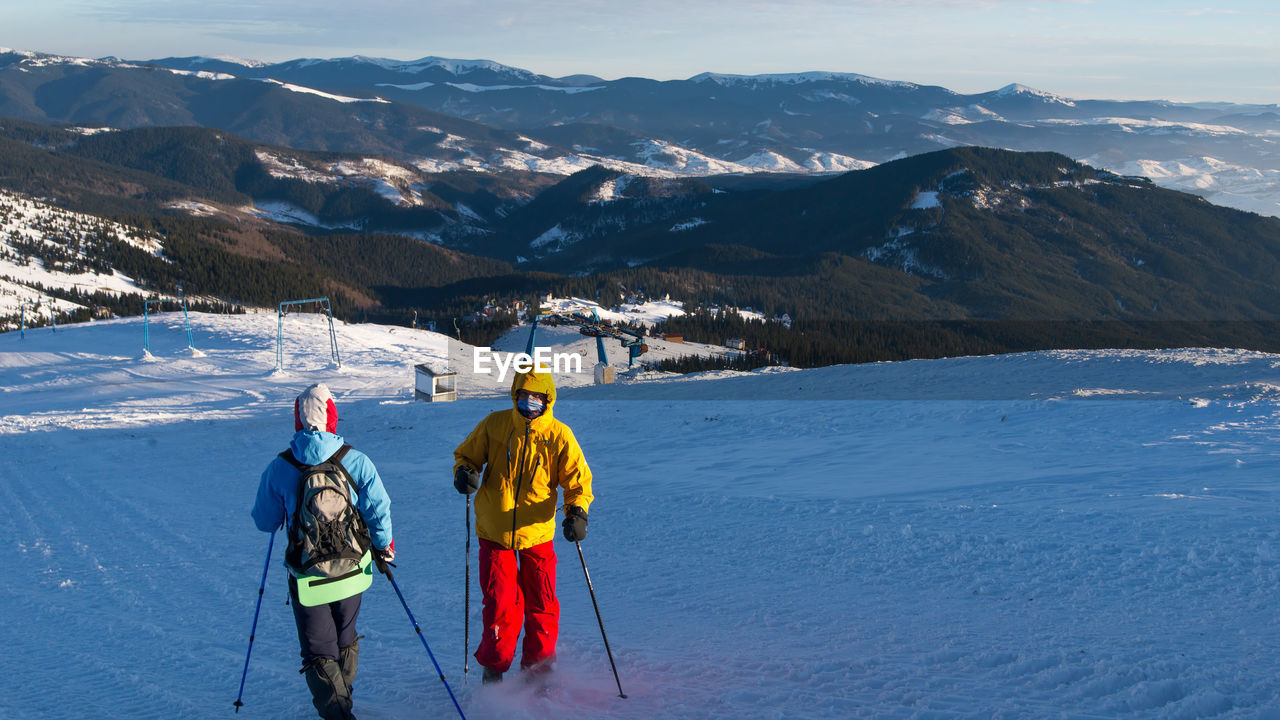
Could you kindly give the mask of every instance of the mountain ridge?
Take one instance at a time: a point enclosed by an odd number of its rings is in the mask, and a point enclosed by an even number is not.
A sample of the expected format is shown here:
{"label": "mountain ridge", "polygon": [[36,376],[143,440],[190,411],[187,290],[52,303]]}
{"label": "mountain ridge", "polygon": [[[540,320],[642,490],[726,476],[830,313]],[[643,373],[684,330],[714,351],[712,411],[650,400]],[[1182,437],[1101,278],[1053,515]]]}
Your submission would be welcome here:
{"label": "mountain ridge", "polygon": [[[792,334],[747,327],[731,329],[800,363],[885,357],[850,353],[850,347],[887,345],[909,355],[955,349],[1052,347],[1059,342],[1267,341],[1263,327],[1279,316],[1280,223],[1153,185],[1197,172],[1218,178],[1274,145],[1271,108],[1074,101],[1014,84],[978,96],[845,73],[704,76],[698,81],[558,79],[508,73],[506,66],[470,61],[301,60],[269,67],[184,58],[187,68],[0,52],[0,112],[46,121],[0,120],[0,167],[11,188],[161,229],[187,266],[173,269],[130,255],[143,287],[167,291],[178,283],[213,297],[272,305],[280,293],[335,294],[338,312],[402,322],[415,311],[451,320],[499,298],[524,302],[545,292],[596,298],[608,306],[625,287],[673,295],[697,307],[746,305],[797,321]],[[1009,150],[1008,145],[1038,146],[1050,135],[1090,143],[1106,163],[1083,162],[1077,152]],[[1191,142],[1214,147],[1218,157],[1149,160]],[[694,316],[680,322],[699,333],[726,330]],[[1259,198],[1271,190],[1266,167],[1254,170]],[[1173,114],[1135,119],[1139,107]],[[234,281],[218,279],[219,267],[234,268]]]}
{"label": "mountain ridge", "polygon": [[[482,170],[528,169],[566,175],[594,164],[611,165],[626,172],[669,176],[768,171],[811,173],[837,172],[953,146],[972,145],[1030,151],[1051,150],[1121,174],[1137,174],[1149,166],[1162,186],[1199,193],[1220,204],[1280,216],[1280,116],[1277,106],[1070,99],[1013,83],[984,93],[959,94],[944,88],[846,73],[818,72],[747,76],[708,72],[685,80],[551,78],[490,61],[456,61],[429,56],[415,61],[355,57],[298,61],[251,66],[199,57],[136,61],[117,67],[98,61],[9,53],[0,72],[0,113],[37,122],[97,122],[119,126],[197,122],[259,140],[301,148],[377,152],[439,168]],[[214,88],[222,80],[194,75],[179,83],[147,83],[147,67],[189,72],[214,71],[243,78],[270,79],[340,98],[389,101],[376,108],[334,108],[318,96],[303,100],[261,90]],[[34,63],[48,78],[40,94],[7,76],[22,62]],[[96,84],[107,90],[93,107],[58,97],[75,86],[92,90]],[[238,116],[173,111],[205,95],[204,108],[239,106]],[[315,119],[308,127],[287,128],[269,118],[302,112]],[[635,141],[599,147],[591,140],[602,132],[628,133]],[[425,138],[414,127],[442,128],[443,133]],[[409,106],[442,114],[428,119]],[[722,86],[710,78],[740,78]],[[1229,134],[1205,129],[1231,127]],[[461,118],[477,124],[458,127]]]}
{"label": "mountain ridge", "polygon": [[[493,258],[489,276],[513,273],[523,279],[493,284],[532,294],[554,287],[605,287],[614,278],[633,288],[637,277],[670,277],[662,290],[683,298],[749,304],[802,318],[806,283],[851,300],[836,316],[909,319],[1148,320],[1262,320],[1280,316],[1273,274],[1280,269],[1280,221],[1213,206],[1200,199],[1078,163],[1062,155],[970,148],[939,151],[807,183],[736,178],[654,179],[596,166],[549,185],[479,185],[463,176],[423,176],[388,188],[387,160],[264,146],[200,128],[146,128],[84,136],[68,130],[0,123],[0,169],[13,189],[42,188],[84,209],[103,208],[108,214],[196,220],[273,234],[277,215],[244,209],[286,200],[339,224],[328,228],[295,225],[271,244],[298,253],[308,245],[349,253],[360,246],[358,228],[396,233],[409,244],[427,236],[471,258]],[[412,275],[357,270],[369,261],[345,259],[375,305],[383,291],[400,298],[387,307],[414,303]],[[419,205],[397,208],[387,194],[417,193]],[[258,242],[226,248],[264,259]],[[374,176],[350,174],[366,165]],[[120,196],[128,185],[142,190]],[[420,297],[442,297],[435,289]]]}

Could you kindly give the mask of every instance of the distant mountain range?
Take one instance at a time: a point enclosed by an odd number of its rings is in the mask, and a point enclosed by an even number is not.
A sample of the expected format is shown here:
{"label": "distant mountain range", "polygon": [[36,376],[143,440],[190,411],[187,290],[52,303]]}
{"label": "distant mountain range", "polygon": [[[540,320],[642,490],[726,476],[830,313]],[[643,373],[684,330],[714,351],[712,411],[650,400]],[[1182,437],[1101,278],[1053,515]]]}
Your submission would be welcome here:
{"label": "distant mountain range", "polygon": [[748,76],[707,73],[677,82],[629,78],[608,81],[587,75],[552,78],[491,62],[426,58],[409,62],[359,57],[266,64],[195,57],[139,61],[91,60],[0,50],[0,115],[40,123],[130,128],[194,124],[224,130],[255,141],[303,149],[379,154],[431,173],[458,171],[547,173],[565,176],[597,164],[628,175],[671,178],[754,173],[823,174],[866,168],[890,160],[957,146],[984,146],[1026,151],[1054,151],[1120,175],[1145,175],[1162,186],[1194,192],[1218,204],[1280,216],[1280,107],[1218,103],[1131,102],[1069,99],[1017,85],[967,96],[939,87],[828,72]]}
{"label": "distant mountain range", "polygon": [[191,292],[234,302],[272,305],[281,293],[342,289],[346,311],[436,309],[449,298],[506,294],[526,296],[550,290],[616,294],[621,285],[694,301],[754,305],[774,315],[883,320],[935,319],[1176,321],[1259,320],[1280,317],[1280,220],[1211,205],[1203,199],[1077,163],[1060,154],[957,148],[910,157],[834,177],[719,176],[699,179],[644,177],[597,166],[551,182],[548,177],[432,175],[393,161],[269,146],[204,128],[153,128],[95,133],[6,121],[0,124],[0,187],[54,200],[66,208],[124,220],[166,237],[161,260],[132,252],[129,276],[169,293],[180,282]]}
{"label": "distant mountain range", "polygon": [[[692,307],[751,306],[768,317],[791,316],[794,325],[754,324],[698,313],[675,323],[691,335],[738,337],[800,365],[1051,347],[1216,344],[1280,350],[1280,219],[1243,211],[1157,185],[1131,168],[1201,167],[1208,190],[1235,171],[1258,185],[1249,197],[1265,205],[1277,191],[1277,108],[1068,100],[1015,85],[979,96],[834,72],[763,76],[703,75],[679,82],[544,77],[492,63],[429,58],[413,63],[357,58],[266,65],[194,58],[141,62],[89,60],[0,51],[0,190],[16,193],[1,210],[0,293],[24,307],[137,310],[143,294],[184,292],[205,302],[271,306],[283,299],[329,295],[339,316],[408,324],[415,316],[450,324],[497,300],[530,300],[542,293],[588,297],[610,306],[634,291],[671,295]],[[499,313],[468,329],[480,342],[514,320]],[[66,210],[81,213],[69,227],[41,220]],[[130,289],[123,292],[94,273],[124,273]],[[123,235],[151,238],[147,250],[122,241]]]}

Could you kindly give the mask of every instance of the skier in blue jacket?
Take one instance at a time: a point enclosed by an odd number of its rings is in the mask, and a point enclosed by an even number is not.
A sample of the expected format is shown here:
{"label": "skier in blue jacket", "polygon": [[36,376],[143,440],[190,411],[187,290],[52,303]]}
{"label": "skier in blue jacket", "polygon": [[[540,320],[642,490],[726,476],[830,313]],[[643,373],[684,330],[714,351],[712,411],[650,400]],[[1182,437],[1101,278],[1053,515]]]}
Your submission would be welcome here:
{"label": "skier in blue jacket", "polygon": [[[290,572],[289,583],[303,662],[303,672],[315,706],[324,720],[347,720],[352,717],[351,685],[356,675],[358,652],[356,625],[362,593],[324,605],[304,608],[298,600],[297,581]],[[331,393],[323,383],[317,383],[303,391],[294,402],[295,433],[289,447],[294,459],[304,465],[315,465],[328,460],[345,444],[343,438],[336,434],[337,413]],[[351,448],[340,461],[356,485],[357,493],[354,504],[368,526],[374,553],[385,563],[395,558],[389,498],[374,464],[360,451]],[[262,474],[251,514],[258,529],[264,532],[275,532],[292,517],[297,503],[301,471],[286,459],[276,456]]]}

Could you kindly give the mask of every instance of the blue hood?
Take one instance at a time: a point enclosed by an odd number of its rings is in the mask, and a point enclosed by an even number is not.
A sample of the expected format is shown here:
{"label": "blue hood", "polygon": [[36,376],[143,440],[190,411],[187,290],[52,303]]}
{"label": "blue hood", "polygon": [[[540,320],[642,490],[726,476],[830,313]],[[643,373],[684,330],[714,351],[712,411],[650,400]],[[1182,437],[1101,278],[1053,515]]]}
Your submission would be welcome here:
{"label": "blue hood", "polygon": [[303,464],[312,465],[318,464],[327,460],[343,446],[344,440],[341,436],[324,431],[312,430],[303,430],[295,433],[290,445],[294,457]]}

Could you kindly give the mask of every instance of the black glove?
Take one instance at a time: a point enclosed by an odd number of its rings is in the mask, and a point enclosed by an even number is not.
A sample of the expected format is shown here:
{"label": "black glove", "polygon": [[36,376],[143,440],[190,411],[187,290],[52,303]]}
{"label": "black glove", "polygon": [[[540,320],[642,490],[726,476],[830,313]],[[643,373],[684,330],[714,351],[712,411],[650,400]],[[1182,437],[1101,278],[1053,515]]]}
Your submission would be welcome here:
{"label": "black glove", "polygon": [[386,548],[372,548],[372,554],[375,565],[380,572],[389,577],[393,577],[389,568],[396,566],[392,561],[396,555],[393,542]]}
{"label": "black glove", "polygon": [[460,494],[473,494],[479,489],[481,482],[480,474],[472,467],[465,465],[460,465],[455,470],[454,486]]}
{"label": "black glove", "polygon": [[587,514],[582,508],[572,505],[568,505],[565,509],[565,517],[562,525],[564,538],[571,542],[576,542],[585,539],[587,531]]}

